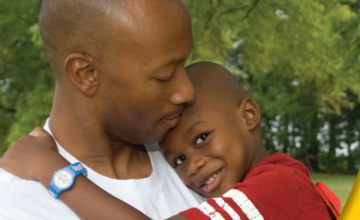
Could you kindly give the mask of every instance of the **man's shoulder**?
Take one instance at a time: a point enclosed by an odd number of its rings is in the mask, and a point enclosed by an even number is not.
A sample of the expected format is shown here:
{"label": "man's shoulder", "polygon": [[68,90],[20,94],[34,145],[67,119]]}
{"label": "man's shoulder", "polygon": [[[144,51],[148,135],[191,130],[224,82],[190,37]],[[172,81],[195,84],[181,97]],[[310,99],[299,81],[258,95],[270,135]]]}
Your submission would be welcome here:
{"label": "man's shoulder", "polygon": [[53,219],[78,219],[78,217],[65,205],[60,201],[53,199],[42,185],[35,181],[23,179],[12,174],[3,169],[0,168],[0,215],[0,219],[45,219],[50,217]]}

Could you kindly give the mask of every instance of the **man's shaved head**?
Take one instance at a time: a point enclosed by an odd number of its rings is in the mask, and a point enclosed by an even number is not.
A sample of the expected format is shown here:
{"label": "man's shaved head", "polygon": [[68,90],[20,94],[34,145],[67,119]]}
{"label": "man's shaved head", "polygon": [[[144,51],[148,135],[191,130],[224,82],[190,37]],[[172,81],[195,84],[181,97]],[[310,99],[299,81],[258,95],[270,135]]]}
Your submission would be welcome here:
{"label": "man's shaved head", "polygon": [[[184,10],[179,9],[179,3],[183,4],[182,1],[165,0],[154,2],[147,0],[71,0],[43,0],[41,6],[40,14],[39,18],[40,30],[47,56],[51,65],[57,73],[61,72],[64,60],[70,53],[78,53],[90,56],[96,58],[102,58],[109,48],[113,47],[113,40],[124,41],[124,45],[131,43],[126,40],[123,40],[124,36],[130,29],[139,33],[144,32],[144,29],[151,28],[148,23],[145,28],[143,20],[148,20],[149,24],[157,13],[154,5],[162,4],[168,8],[173,6],[177,7],[180,14]],[[172,14],[177,17],[177,12]],[[111,35],[111,40],[108,39]]]}
{"label": "man's shaved head", "polygon": [[94,56],[98,56],[99,50],[104,46],[103,37],[107,34],[109,26],[103,23],[115,13],[113,12],[120,13],[125,6],[127,1],[123,0],[119,1],[113,0],[104,0],[100,1],[96,0],[43,0],[41,6],[39,21],[41,34],[46,52],[52,65],[56,70],[63,62],[57,63],[68,54],[75,52],[87,54]]}
{"label": "man's shaved head", "polygon": [[245,98],[249,96],[238,80],[226,69],[220,65],[214,63],[208,62],[200,62],[191,65],[187,67],[188,74],[190,79],[194,85],[196,93],[196,102],[207,102],[212,103],[218,106],[221,105],[225,107],[229,107],[229,105],[234,105],[235,108]]}

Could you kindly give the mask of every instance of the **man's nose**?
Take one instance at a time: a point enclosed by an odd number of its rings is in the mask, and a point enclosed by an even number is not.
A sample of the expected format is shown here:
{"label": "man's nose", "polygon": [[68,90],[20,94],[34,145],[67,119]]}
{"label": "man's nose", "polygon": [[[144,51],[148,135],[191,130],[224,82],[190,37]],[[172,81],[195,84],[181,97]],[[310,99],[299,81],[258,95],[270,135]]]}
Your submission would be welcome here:
{"label": "man's nose", "polygon": [[177,75],[176,86],[175,90],[170,98],[172,103],[176,105],[183,104],[190,104],[194,102],[195,98],[195,90],[193,85],[188,76],[184,67],[179,71]]}

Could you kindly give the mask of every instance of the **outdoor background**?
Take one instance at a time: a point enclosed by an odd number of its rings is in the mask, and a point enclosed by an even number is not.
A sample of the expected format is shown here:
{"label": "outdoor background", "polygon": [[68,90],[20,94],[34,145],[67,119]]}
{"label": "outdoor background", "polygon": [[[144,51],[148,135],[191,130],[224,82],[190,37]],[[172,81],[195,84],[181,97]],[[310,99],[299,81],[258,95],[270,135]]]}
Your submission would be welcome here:
{"label": "outdoor background", "polygon": [[[224,64],[241,80],[262,109],[262,124],[264,139],[269,152],[283,151],[304,162],[311,169],[313,180],[322,180],[338,193],[345,202],[360,164],[360,1],[351,0],[186,0],[192,17],[194,38],[194,50],[188,63],[204,60],[209,60]],[[18,1],[0,0],[0,155],[2,155],[13,140],[30,131],[34,126],[42,125],[49,112],[52,98],[54,79],[44,54],[38,31],[37,18],[40,0],[26,0]]]}

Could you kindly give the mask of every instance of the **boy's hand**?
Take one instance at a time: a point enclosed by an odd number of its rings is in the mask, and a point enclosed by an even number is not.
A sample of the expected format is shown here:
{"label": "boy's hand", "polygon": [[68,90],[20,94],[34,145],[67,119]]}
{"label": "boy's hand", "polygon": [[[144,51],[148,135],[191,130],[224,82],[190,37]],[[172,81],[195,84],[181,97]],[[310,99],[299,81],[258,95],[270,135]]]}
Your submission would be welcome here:
{"label": "boy's hand", "polygon": [[57,169],[64,167],[69,164],[57,153],[56,145],[53,139],[46,131],[39,127],[37,127],[30,133],[15,141],[5,153],[2,159],[0,157],[0,167],[22,178],[39,181],[46,185],[48,184],[53,172]]}

